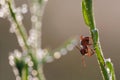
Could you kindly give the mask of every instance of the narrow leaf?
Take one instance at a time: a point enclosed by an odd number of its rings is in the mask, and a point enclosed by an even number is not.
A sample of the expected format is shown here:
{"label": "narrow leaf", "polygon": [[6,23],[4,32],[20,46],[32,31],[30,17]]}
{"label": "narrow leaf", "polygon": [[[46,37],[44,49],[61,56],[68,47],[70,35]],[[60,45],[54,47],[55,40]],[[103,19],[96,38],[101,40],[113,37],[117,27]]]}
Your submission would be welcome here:
{"label": "narrow leaf", "polygon": [[22,79],[20,80],[28,80],[28,65],[26,64],[23,69],[22,72]]}
{"label": "narrow leaf", "polygon": [[82,0],[82,11],[83,15],[86,25],[87,25],[91,28],[89,29],[94,29],[95,26],[94,23],[95,25],[94,20],[92,10],[92,0]]}
{"label": "narrow leaf", "polygon": [[106,67],[108,68],[106,68],[109,75],[110,80],[116,80],[115,74],[114,70],[113,65],[110,59],[106,59]]}

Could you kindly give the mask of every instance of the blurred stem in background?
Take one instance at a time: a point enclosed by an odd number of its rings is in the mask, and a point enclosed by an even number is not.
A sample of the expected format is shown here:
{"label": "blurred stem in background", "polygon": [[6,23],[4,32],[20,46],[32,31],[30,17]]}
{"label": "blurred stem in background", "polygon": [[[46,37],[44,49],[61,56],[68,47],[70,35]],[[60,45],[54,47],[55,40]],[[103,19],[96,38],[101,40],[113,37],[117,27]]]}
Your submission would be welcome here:
{"label": "blurred stem in background", "polygon": [[115,73],[114,72],[114,68],[112,63],[110,59],[109,57],[109,59],[105,59],[103,55],[103,54],[100,43],[99,39],[99,35],[98,30],[95,23],[93,12],[92,4],[93,0],[82,0],[82,10],[84,19],[86,24],[89,28],[93,41],[93,45],[95,50],[99,65],[100,65],[101,72],[104,80],[116,80]]}
{"label": "blurred stem in background", "polygon": [[[66,55],[68,51],[74,50],[73,49],[77,43],[77,40],[75,39],[68,40],[64,45],[57,49],[53,51],[49,51],[46,49],[42,49],[41,46],[41,40],[42,30],[41,32],[42,24],[42,18],[44,10],[44,8],[47,2],[47,0],[32,0],[28,1],[29,7],[27,7],[27,4],[21,4],[23,5],[17,8],[16,8],[14,0],[4,0],[0,1],[0,6],[1,8],[0,13],[0,17],[7,17],[10,22],[11,25],[10,30],[11,33],[15,33],[18,40],[18,42],[22,50],[23,51],[20,51],[16,49],[12,52],[10,53],[9,60],[10,65],[13,67],[13,71],[15,75],[16,79],[17,80],[45,80],[45,77],[43,71],[43,64],[46,62],[51,62],[55,59],[59,59],[62,56]],[[29,11],[27,10],[30,10],[31,18],[32,25],[30,30],[28,35],[24,25],[22,21],[23,19],[23,14],[25,14]]]}
{"label": "blurred stem in background", "polygon": [[[43,72],[42,65],[43,65],[42,61],[42,57],[44,53],[42,49],[41,48],[41,22],[43,10],[46,2],[45,0],[34,0],[29,3],[31,3],[30,6],[31,14],[32,30],[31,28],[29,36],[28,38],[28,34],[27,34],[24,26],[22,22],[22,9],[18,10],[16,9],[18,8],[15,8],[14,0],[6,0],[6,2],[8,6],[9,13],[9,17],[8,17],[12,25],[14,25],[15,26],[11,26],[12,30],[16,34],[20,47],[21,45],[22,51],[23,52],[21,52],[17,50],[15,50],[13,54],[10,55],[9,60],[10,58],[10,63],[13,67],[14,72],[16,76],[16,79],[25,80],[29,80],[33,79],[40,80],[45,80],[45,78]],[[27,5],[24,4],[23,7],[24,11]]]}

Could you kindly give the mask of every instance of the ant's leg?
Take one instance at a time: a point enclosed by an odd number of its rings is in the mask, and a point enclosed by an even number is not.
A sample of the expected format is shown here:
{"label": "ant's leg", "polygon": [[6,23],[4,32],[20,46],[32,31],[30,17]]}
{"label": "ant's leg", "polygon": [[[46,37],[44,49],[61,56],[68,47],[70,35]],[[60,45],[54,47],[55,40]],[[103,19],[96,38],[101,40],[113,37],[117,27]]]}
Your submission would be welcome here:
{"label": "ant's leg", "polygon": [[80,40],[83,40],[83,37],[85,36],[81,35],[80,38]]}
{"label": "ant's leg", "polygon": [[86,66],[85,60],[83,55],[82,58],[82,63],[85,68]]}
{"label": "ant's leg", "polygon": [[80,47],[76,46],[75,46],[79,51],[80,49]]}
{"label": "ant's leg", "polygon": [[88,56],[92,56],[90,52],[89,52],[85,54]]}
{"label": "ant's leg", "polygon": [[91,50],[91,47],[87,46],[88,53],[87,51],[86,55],[88,56],[92,56],[95,52],[92,48]]}
{"label": "ant's leg", "polygon": [[89,45],[93,45],[93,41],[92,37],[89,37],[90,40],[88,40],[92,43],[89,43]]}
{"label": "ant's leg", "polygon": [[91,56],[91,49],[88,45],[87,47],[87,51],[86,55],[89,56]]}
{"label": "ant's leg", "polygon": [[85,55],[89,56],[92,56],[95,52],[93,49],[89,48],[88,51],[89,52]]}
{"label": "ant's leg", "polygon": [[[81,49],[80,42],[78,42],[79,43],[75,46],[79,51]],[[82,37],[83,36],[79,37],[82,38]]]}
{"label": "ant's leg", "polygon": [[91,50],[92,51],[91,55],[92,55],[96,52],[92,49]]}

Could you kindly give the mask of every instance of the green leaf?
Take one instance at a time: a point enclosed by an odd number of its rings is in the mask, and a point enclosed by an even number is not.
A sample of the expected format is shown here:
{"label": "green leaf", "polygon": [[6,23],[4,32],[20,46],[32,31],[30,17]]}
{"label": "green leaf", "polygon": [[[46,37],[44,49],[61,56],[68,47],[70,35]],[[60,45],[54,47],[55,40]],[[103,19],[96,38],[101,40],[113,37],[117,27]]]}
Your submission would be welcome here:
{"label": "green leaf", "polygon": [[22,71],[25,65],[25,63],[23,59],[14,58],[16,59],[14,60],[16,65],[16,67],[18,70],[20,76],[22,76]]}
{"label": "green leaf", "polygon": [[22,79],[20,80],[28,80],[28,65],[26,64],[22,70]]}
{"label": "green leaf", "polygon": [[43,1],[44,0],[38,0],[41,5]]}
{"label": "green leaf", "polygon": [[100,62],[99,61],[101,69],[101,70],[103,74],[103,80],[110,80],[108,74],[108,73],[106,69],[105,65],[104,65]]}
{"label": "green leaf", "polygon": [[106,67],[110,80],[116,80],[115,74],[114,70],[113,65],[110,59],[106,59],[105,62],[106,60]]}
{"label": "green leaf", "polygon": [[37,70],[38,68],[39,63],[37,58],[36,55],[35,55],[30,52],[29,53],[30,57],[31,55],[31,60],[33,61],[34,65],[33,64],[33,69]]}
{"label": "green leaf", "polygon": [[28,66],[25,62],[25,61],[24,57],[19,58],[15,57],[15,61],[14,59],[16,66],[17,70],[18,68],[19,75],[22,79],[20,80],[29,80],[27,79],[28,77]]}
{"label": "green leaf", "polygon": [[86,25],[87,25],[91,28],[89,29],[94,29],[95,27],[94,23],[95,25],[94,20],[92,10],[92,0],[82,0],[82,11],[83,15]]}

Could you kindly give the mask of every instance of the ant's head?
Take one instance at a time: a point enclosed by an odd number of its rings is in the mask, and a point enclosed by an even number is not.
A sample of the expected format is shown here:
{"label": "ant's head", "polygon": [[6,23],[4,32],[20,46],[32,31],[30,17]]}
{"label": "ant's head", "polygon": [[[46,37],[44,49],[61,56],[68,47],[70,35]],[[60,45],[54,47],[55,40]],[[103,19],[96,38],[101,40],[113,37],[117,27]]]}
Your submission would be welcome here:
{"label": "ant's head", "polygon": [[81,45],[86,46],[84,45],[88,45],[90,41],[90,37],[87,37],[81,36]]}

